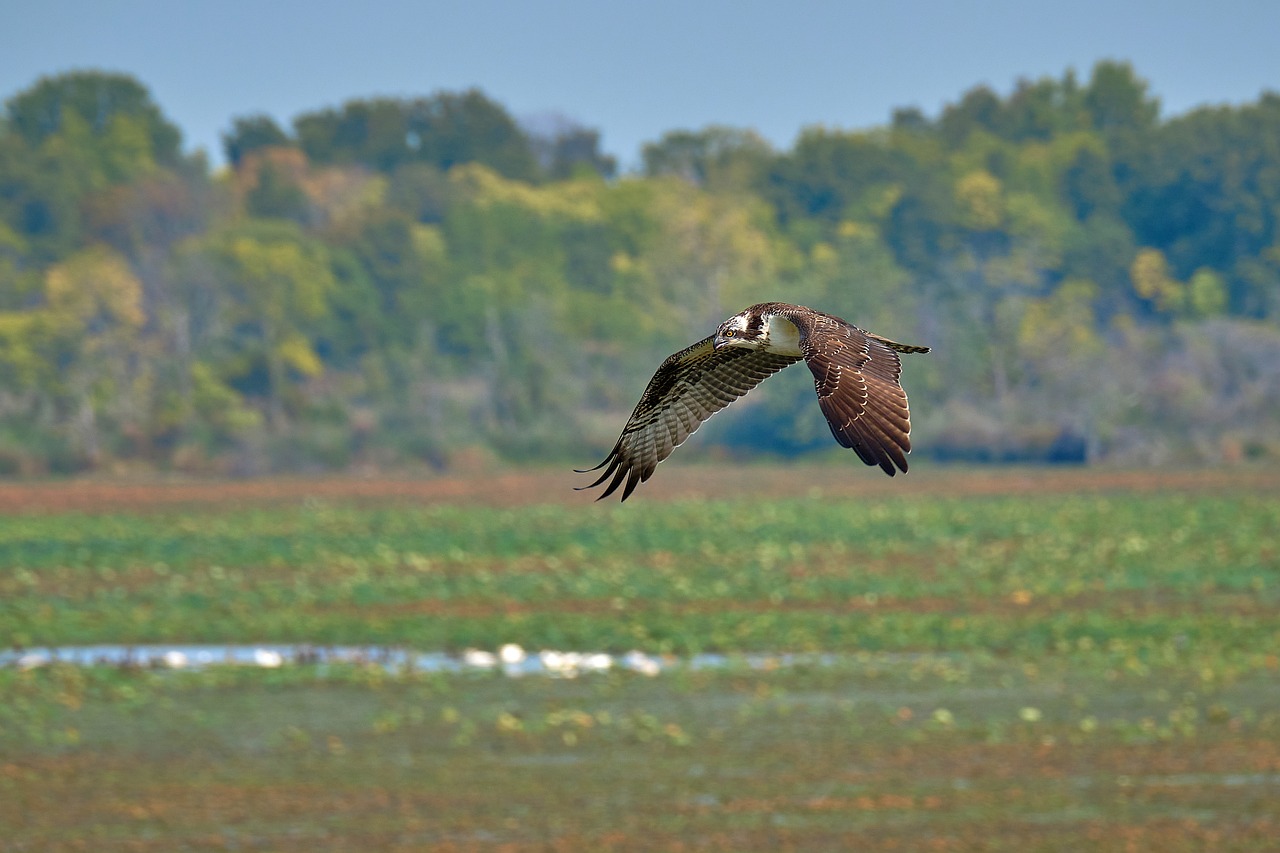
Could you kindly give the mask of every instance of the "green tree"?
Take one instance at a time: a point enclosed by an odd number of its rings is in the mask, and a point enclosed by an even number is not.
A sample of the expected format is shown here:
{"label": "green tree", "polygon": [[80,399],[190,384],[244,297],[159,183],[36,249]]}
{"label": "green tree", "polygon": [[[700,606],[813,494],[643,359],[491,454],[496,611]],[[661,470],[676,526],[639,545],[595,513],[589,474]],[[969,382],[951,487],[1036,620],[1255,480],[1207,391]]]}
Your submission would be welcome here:
{"label": "green tree", "polygon": [[221,137],[226,159],[234,167],[238,166],[247,154],[264,148],[289,146],[293,143],[289,137],[270,116],[263,114],[234,118],[232,129]]}
{"label": "green tree", "polygon": [[40,287],[40,276],[28,261],[29,252],[24,240],[0,219],[0,310],[22,309],[31,305]]}
{"label": "green tree", "polygon": [[[438,229],[416,222],[401,212],[383,208],[364,218],[344,240],[343,245],[360,267],[360,273],[350,272],[351,292],[340,294],[345,313],[357,326],[336,334],[350,339],[338,346],[354,346],[357,351],[380,347],[415,348],[438,309],[439,290],[446,272],[444,245]],[[361,304],[357,305],[348,297],[357,293]]]}
{"label": "green tree", "polygon": [[79,200],[86,190],[77,183],[74,170],[65,168],[61,158],[47,150],[33,150],[24,138],[0,125],[0,221],[23,240],[31,256],[40,261],[48,262],[73,250],[83,236]]}
{"label": "green tree", "polygon": [[774,153],[768,143],[755,131],[715,125],[696,131],[682,130],[665,133],[657,142],[644,144],[642,151],[645,175],[652,177],[674,176],[706,188],[745,190],[757,187],[772,161]]}
{"label": "green tree", "polygon": [[53,137],[72,131],[71,122],[80,122],[91,137],[102,143],[104,159],[110,159],[115,153],[110,149],[121,142],[120,137],[137,133],[148,160],[173,167],[181,160],[181,134],[177,127],[165,118],[145,87],[130,75],[97,71],[74,71],[41,79],[33,86],[10,99],[6,105],[7,124],[32,147],[37,148]]}
{"label": "green tree", "polygon": [[888,138],[877,134],[836,132],[817,128],[803,131],[792,152],[775,160],[765,179],[766,192],[784,223],[796,220],[815,219],[835,224],[847,216],[851,205],[857,204],[863,194],[886,185],[903,185],[913,170],[909,157],[892,146]]}
{"label": "green tree", "polygon": [[1208,267],[1202,267],[1193,274],[1187,285],[1187,297],[1188,307],[1193,316],[1204,318],[1219,316],[1227,309],[1227,291],[1222,276]]}
{"label": "green tree", "polygon": [[966,93],[958,104],[946,105],[938,122],[938,131],[950,147],[958,147],[964,143],[970,134],[976,131],[983,131],[995,134],[999,132],[1002,119],[1003,105],[998,95],[987,86],[978,86]]}
{"label": "green tree", "polygon": [[1102,144],[1081,146],[1062,176],[1062,192],[1076,217],[1082,221],[1096,214],[1118,215],[1123,198],[1115,180],[1108,153]]}
{"label": "green tree", "polygon": [[474,88],[460,93],[441,92],[428,98],[353,100],[338,110],[330,109],[299,116],[293,123],[298,141],[313,163],[322,164],[358,163],[380,171],[390,171],[407,163],[422,162],[446,170],[455,165],[473,162],[482,163],[505,177],[527,180],[536,178],[538,170],[530,141],[503,107]]}
{"label": "green tree", "polygon": [[327,314],[335,283],[327,251],[321,243],[304,235],[296,225],[278,220],[248,220],[215,233],[193,249],[204,257],[213,276],[209,283],[217,292],[210,294],[220,332],[210,342],[213,351],[204,353],[205,360],[212,359],[224,376],[247,393],[260,392],[265,399],[267,422],[274,432],[282,431],[286,425],[287,401],[293,377],[317,377],[324,369],[313,343],[318,322]]}
{"label": "green tree", "polygon": [[1083,105],[1090,115],[1093,127],[1109,134],[1121,131],[1146,131],[1155,127],[1160,108],[1158,100],[1148,95],[1148,84],[1139,78],[1129,63],[1106,60],[1098,63],[1094,66],[1090,80],[1083,93]]}
{"label": "green tree", "polygon": [[95,464],[103,457],[102,417],[105,413],[114,426],[138,436],[146,430],[145,417],[150,407],[146,392],[148,368],[135,357],[146,351],[140,336],[147,319],[143,311],[142,285],[124,258],[104,247],[93,247],[49,268],[46,274],[44,314],[59,351],[61,389],[70,408],[69,426],[88,463]]}
{"label": "green tree", "polygon": [[1132,170],[1123,211],[1139,240],[1165,253],[1177,276],[1186,278],[1203,266],[1225,271],[1230,303],[1235,310],[1260,316],[1268,298],[1254,287],[1248,269],[1280,240],[1280,96],[1268,95],[1252,106],[1201,108],[1163,124],[1151,134],[1150,153]]}
{"label": "green tree", "polygon": [[0,127],[0,219],[27,240],[34,255],[46,262],[68,255],[84,238],[83,203],[87,196],[152,174],[159,168],[185,168],[179,152],[180,136],[177,128],[165,119],[145,88],[128,76],[98,72],[75,72],[41,79],[34,86],[14,96],[6,103],[6,120]]}
{"label": "green tree", "polygon": [[256,171],[256,180],[244,196],[246,212],[251,216],[267,219],[286,219],[306,226],[313,218],[311,201],[299,182],[284,165],[264,160]]}
{"label": "green tree", "polygon": [[387,192],[386,203],[391,209],[399,211],[422,223],[438,223],[443,220],[454,200],[455,194],[453,187],[446,174],[434,166],[424,163],[410,163],[397,168],[391,175]]}
{"label": "green tree", "polygon": [[561,116],[550,116],[524,124],[524,130],[529,139],[531,147],[543,175],[553,180],[561,180],[577,176],[595,175],[608,179],[617,174],[617,160],[600,150],[600,133]]}
{"label": "green tree", "polygon": [[1158,249],[1144,248],[1138,252],[1131,266],[1130,274],[1135,293],[1158,312],[1164,314],[1177,312],[1183,307],[1185,296],[1184,286],[1173,277],[1166,258]]}

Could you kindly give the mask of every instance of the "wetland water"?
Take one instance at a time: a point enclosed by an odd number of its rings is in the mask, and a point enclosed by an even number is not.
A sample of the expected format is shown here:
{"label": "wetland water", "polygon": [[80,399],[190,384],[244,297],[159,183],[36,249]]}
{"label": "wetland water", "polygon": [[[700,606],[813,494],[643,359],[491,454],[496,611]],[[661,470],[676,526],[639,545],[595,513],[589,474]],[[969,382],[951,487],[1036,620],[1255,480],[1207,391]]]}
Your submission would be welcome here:
{"label": "wetland water", "polygon": [[0,651],[0,667],[30,669],[58,663],[80,666],[107,666],[164,669],[195,669],[213,666],[244,666],[271,668],[293,665],[359,664],[381,666],[397,671],[416,670],[426,672],[474,672],[491,671],[512,677],[531,676],[569,677],[615,669],[653,676],[674,669],[715,669],[735,667],[763,670],[800,665],[831,665],[848,656],[825,654],[770,654],[728,655],[705,653],[683,658],[632,651],[619,655],[550,650],[528,651],[511,643],[492,651],[471,648],[460,653],[423,652],[390,647],[360,646],[317,646],[305,644],[268,644],[250,645],[204,644],[122,645],[103,644]]}

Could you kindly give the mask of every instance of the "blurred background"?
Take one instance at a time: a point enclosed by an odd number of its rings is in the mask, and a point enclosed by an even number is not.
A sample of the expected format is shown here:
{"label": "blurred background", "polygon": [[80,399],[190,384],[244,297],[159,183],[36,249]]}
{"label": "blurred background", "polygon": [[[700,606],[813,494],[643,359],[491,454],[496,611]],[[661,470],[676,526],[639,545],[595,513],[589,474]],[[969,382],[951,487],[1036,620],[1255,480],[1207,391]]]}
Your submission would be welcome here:
{"label": "blurred background", "polygon": [[[1263,3],[1194,4],[895,4],[891,10],[846,3],[654,3],[622,11],[585,3],[376,4],[363,8],[316,2],[188,4],[59,2],[10,10],[0,49],[0,473],[35,474],[142,468],[236,475],[555,459],[607,449],[657,362],[751,302],[779,299],[818,307],[881,334],[935,349],[907,365],[920,453],[950,460],[1149,464],[1275,457],[1280,391],[1280,68],[1266,34],[1280,30],[1280,10]],[[797,454],[830,445],[805,375],[786,376],[702,439],[731,451]]]}
{"label": "blurred background", "polygon": [[[555,2],[0,2],[0,851],[951,850],[1275,850],[1280,831],[1280,280],[1280,4],[1265,2]],[[916,444],[911,475],[890,480],[833,445],[803,368],[783,372],[709,426],[624,507],[569,490],[611,445],[658,362],[752,302],[804,303],[933,353],[903,358]]]}

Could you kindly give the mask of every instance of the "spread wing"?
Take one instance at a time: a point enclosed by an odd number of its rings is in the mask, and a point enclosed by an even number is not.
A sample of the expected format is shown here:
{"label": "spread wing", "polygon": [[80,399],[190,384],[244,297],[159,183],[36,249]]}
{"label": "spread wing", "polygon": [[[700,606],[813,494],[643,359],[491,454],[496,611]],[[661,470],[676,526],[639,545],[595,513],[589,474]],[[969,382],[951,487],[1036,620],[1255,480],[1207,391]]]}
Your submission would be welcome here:
{"label": "spread wing", "polygon": [[770,375],[799,360],[799,356],[789,356],[737,347],[714,349],[712,336],[666,358],[650,381],[613,449],[599,465],[578,473],[605,469],[596,481],[579,489],[592,488],[610,480],[600,499],[609,496],[626,480],[621,500],[625,501],[637,485],[652,475],[658,463],[666,458],[710,417],[749,391]]}
{"label": "spread wing", "polygon": [[800,331],[800,348],[813,375],[820,406],[837,443],[854,450],[867,465],[877,465],[889,475],[908,470],[906,455],[910,452],[910,422],[907,396],[900,383],[901,365],[898,352],[928,352],[929,348],[902,344],[874,335],[833,316],[811,311],[797,311],[784,314]]}

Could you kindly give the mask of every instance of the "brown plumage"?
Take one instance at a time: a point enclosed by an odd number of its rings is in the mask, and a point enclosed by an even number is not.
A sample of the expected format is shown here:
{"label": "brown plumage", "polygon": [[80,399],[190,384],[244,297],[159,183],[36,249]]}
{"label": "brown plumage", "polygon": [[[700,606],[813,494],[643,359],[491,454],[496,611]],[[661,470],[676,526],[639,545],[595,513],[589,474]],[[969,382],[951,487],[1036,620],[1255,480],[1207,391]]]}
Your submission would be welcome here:
{"label": "brown plumage", "polygon": [[715,334],[667,358],[651,379],[613,449],[599,465],[581,472],[605,470],[587,489],[609,482],[599,499],[609,496],[625,482],[621,499],[625,501],[639,483],[646,481],[662,461],[709,417],[749,391],[771,374],[803,358],[813,374],[820,407],[838,444],[853,449],[867,465],[877,465],[891,476],[908,468],[910,422],[907,397],[899,381],[901,366],[898,353],[925,353],[930,348],[900,344],[865,331],[837,317],[800,306],[777,302],[756,304],[723,322]]}

